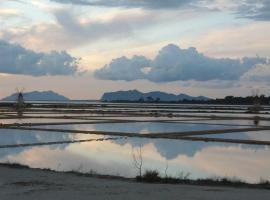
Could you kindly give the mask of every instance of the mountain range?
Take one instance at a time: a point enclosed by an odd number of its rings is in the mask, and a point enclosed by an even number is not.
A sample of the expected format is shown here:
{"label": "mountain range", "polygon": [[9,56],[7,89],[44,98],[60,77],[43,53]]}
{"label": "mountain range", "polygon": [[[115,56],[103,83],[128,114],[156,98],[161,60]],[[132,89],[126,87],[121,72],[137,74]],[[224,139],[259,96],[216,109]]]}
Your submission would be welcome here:
{"label": "mountain range", "polygon": [[[140,101],[153,102],[157,101],[166,102],[174,102],[186,100],[197,100],[204,101],[209,100],[209,98],[204,96],[198,96],[196,97],[184,94],[177,94],[179,95],[164,92],[156,91],[144,93],[137,90],[129,90],[127,91],[122,91],[110,92],[104,93],[100,100],[101,101],[106,101],[110,102],[115,101]],[[66,97],[55,92],[51,91],[31,91],[33,92],[29,92],[23,93],[24,99],[24,100],[29,101],[66,101],[70,100]],[[18,95],[19,94],[15,93],[2,99],[2,101],[16,101]]]}
{"label": "mountain range", "polygon": [[170,102],[174,102],[186,100],[197,100],[204,101],[209,100],[209,98],[204,96],[196,96],[198,97],[191,96],[184,94],[177,94],[179,95],[174,94],[157,91],[150,92],[144,93],[137,90],[129,90],[127,91],[122,91],[110,92],[104,93],[102,97],[101,96],[101,101],[157,101]]}

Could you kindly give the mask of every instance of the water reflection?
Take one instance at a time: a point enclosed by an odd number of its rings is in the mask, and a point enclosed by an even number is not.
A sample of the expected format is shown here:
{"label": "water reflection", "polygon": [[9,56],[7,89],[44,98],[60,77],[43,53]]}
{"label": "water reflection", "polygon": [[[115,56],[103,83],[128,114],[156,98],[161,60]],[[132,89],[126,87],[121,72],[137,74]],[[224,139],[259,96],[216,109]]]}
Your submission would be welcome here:
{"label": "water reflection", "polygon": [[[236,145],[227,143],[223,143],[199,142],[194,142],[179,140],[171,140],[157,139],[153,140],[149,139],[134,138],[130,138],[126,140],[120,140],[112,141],[120,145],[129,144],[134,147],[138,147],[142,145],[152,144],[156,149],[159,154],[166,159],[170,160],[175,158],[181,155],[184,155],[188,157],[191,157],[202,150],[207,147],[218,146],[223,147],[240,146],[244,149],[251,149],[256,150],[260,149],[265,148],[264,146],[254,145],[245,145],[247,144]],[[244,139],[259,139],[251,133],[236,133],[230,134],[205,135],[205,137],[223,138]],[[264,140],[267,138],[270,141],[269,134],[261,133],[259,140]]]}
{"label": "water reflection", "polygon": [[[64,148],[35,147],[7,157],[8,161],[22,163],[35,167],[50,168],[58,170],[79,170],[85,172],[93,170],[99,173],[116,175],[117,174],[129,177],[133,177],[137,174],[137,170],[132,166],[131,144],[121,145],[108,141],[106,142],[99,142],[79,144],[73,144]],[[225,146],[224,145],[207,145],[199,151],[190,156],[184,154],[180,154],[172,159],[168,160],[168,174],[176,177],[179,172],[183,171],[191,173],[191,178],[201,178],[215,176],[227,176],[231,177],[236,176],[248,182],[257,182],[262,177],[266,179],[270,179],[270,174],[269,170],[270,164],[270,160],[267,159],[270,152],[269,148],[265,147],[256,150],[252,148],[244,148],[240,145],[229,145]],[[165,168],[165,161],[156,147],[151,142],[142,146],[143,162],[143,170],[148,169],[156,169],[163,173]]]}
{"label": "water reflection", "polygon": [[[178,132],[191,131],[204,130],[213,130],[217,129],[236,128],[241,128],[241,126],[230,125],[203,124],[205,123],[198,124],[186,123],[169,123],[147,122],[143,122],[135,123],[137,122],[133,122],[129,123],[117,123],[95,124],[90,124],[68,125],[54,125],[50,128],[59,129],[84,130],[93,131],[109,131],[118,132],[145,133],[155,133]],[[45,127],[45,126],[39,126],[41,127]],[[50,127],[51,126],[47,126],[46,127]]]}
{"label": "water reflection", "polygon": [[[259,181],[261,177],[266,179],[270,178],[270,160],[269,156],[270,151],[268,147],[263,146],[238,145],[218,143],[195,142],[175,140],[129,138],[115,141],[94,142],[78,144],[48,146],[44,147],[0,149],[0,160],[3,161],[17,162],[35,167],[50,168],[58,170],[78,170],[86,172],[92,170],[96,171],[103,174],[117,174],[130,177],[134,177],[137,172],[132,165],[132,159],[131,150],[141,145],[144,159],[143,169],[157,169],[162,173],[166,166],[165,160],[168,160],[168,174],[175,176],[181,171],[190,172],[192,178],[215,176],[236,176],[244,180],[251,182]],[[100,137],[87,135],[47,132],[29,131],[0,129],[1,144],[29,143],[51,141],[57,141],[73,139],[84,139],[92,137]],[[131,126],[124,124],[102,124],[90,125],[95,130],[105,130],[135,132],[158,132],[179,130],[180,127],[184,130],[197,129],[205,128],[205,125],[194,126],[190,125],[181,126],[176,124],[156,123],[138,123]],[[231,137],[250,139],[255,134],[247,133],[232,134]],[[220,134],[213,137],[227,137],[227,134],[222,135]],[[76,129],[78,125],[68,125],[68,128],[72,127]],[[266,131],[262,139],[267,136]]]}
{"label": "water reflection", "polygon": [[260,120],[258,119],[260,118],[256,116],[255,118],[254,116],[254,124],[255,126],[259,126]]}
{"label": "water reflection", "polygon": [[[140,133],[163,132],[188,131],[198,130],[202,130],[221,129],[225,127],[220,125],[206,124],[183,124],[161,123],[142,123],[136,124],[137,123],[133,124],[95,124],[95,130],[102,131],[107,130],[111,130],[117,132],[136,132]],[[176,140],[167,140],[159,139],[153,140],[147,139],[134,138],[121,141],[113,141],[121,145],[128,143],[134,146],[138,146],[142,144],[144,145],[150,143],[151,143],[155,146],[157,150],[164,158],[169,159],[173,159],[181,154],[186,155],[191,157],[197,152],[201,150],[207,146],[211,146],[216,145],[215,143],[195,142]],[[249,134],[243,133],[236,133],[238,134],[233,133],[228,135],[232,136],[228,138],[241,139],[252,139]],[[211,136],[206,135],[206,137],[211,137],[226,138],[228,134],[220,134],[216,135],[209,135]],[[254,148],[262,148],[258,146],[251,147],[248,145],[242,145],[243,147]],[[232,144],[227,144],[221,143],[220,146],[229,146]],[[266,138],[269,139],[269,137]]]}
{"label": "water reflection", "polygon": [[[74,138],[74,136],[69,134],[63,133],[44,132],[34,131],[29,131],[10,129],[0,129],[0,135],[1,139],[0,141],[0,145],[19,144],[28,143],[47,142],[60,141],[69,140],[73,138]],[[1,149],[0,152],[0,158],[2,158],[10,155],[17,154],[23,151],[31,149],[31,147],[25,147],[23,148],[11,148]],[[68,145],[52,145],[48,147],[52,149],[59,148],[64,148]]]}

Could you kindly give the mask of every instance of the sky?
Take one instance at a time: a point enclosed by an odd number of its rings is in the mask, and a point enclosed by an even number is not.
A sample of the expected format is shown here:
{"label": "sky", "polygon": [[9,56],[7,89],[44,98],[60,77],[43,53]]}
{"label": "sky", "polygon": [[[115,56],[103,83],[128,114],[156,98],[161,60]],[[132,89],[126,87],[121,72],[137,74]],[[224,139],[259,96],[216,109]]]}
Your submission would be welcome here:
{"label": "sky", "polygon": [[104,92],[136,89],[143,92],[156,91],[162,91],[176,94],[183,93],[195,96],[203,95],[214,98],[220,98],[228,95],[243,96],[251,95],[255,92],[270,96],[270,0],[146,0],[0,0],[0,99],[15,92],[17,88],[24,88],[25,92],[36,90],[43,91],[52,90],[73,99],[99,99]]}

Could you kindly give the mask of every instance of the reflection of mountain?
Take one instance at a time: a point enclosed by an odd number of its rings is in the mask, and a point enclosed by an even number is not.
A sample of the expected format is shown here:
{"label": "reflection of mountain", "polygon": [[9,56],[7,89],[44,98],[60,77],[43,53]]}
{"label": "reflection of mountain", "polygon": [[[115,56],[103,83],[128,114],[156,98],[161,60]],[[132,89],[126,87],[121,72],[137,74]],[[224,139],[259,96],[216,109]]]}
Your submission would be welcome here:
{"label": "reflection of mountain", "polygon": [[[150,139],[134,138],[129,138],[126,140],[119,140],[113,141],[118,144],[123,145],[128,143],[134,146],[144,145],[152,143],[156,148],[160,155],[168,159],[173,159],[180,155],[185,155],[191,157],[196,153],[207,147],[212,146],[236,146],[236,144],[215,143],[203,142],[195,142],[179,140]],[[115,124],[96,124],[95,126],[96,130],[101,131],[108,130],[112,131],[127,132],[142,132],[146,133],[151,132],[163,132],[184,131],[201,130],[220,129],[225,128],[217,125],[199,124],[189,124],[155,123],[136,123],[128,124],[130,123],[120,124]],[[239,133],[231,135],[235,139],[252,139],[245,133]],[[258,148],[257,146],[241,145],[242,147],[251,148]],[[226,137],[226,135],[211,135],[207,137]]]}
{"label": "reflection of mountain", "polygon": [[194,156],[195,153],[202,150],[203,148],[214,145],[213,143],[197,142],[193,142],[177,140],[173,140],[155,139],[149,140],[151,139],[132,138],[130,138],[126,140],[119,140],[113,141],[116,143],[122,145],[126,144],[130,144],[135,147],[139,147],[140,145],[144,145],[152,143],[155,147],[156,148],[158,153],[163,157],[167,159],[173,159],[180,155],[185,155],[190,157]]}
{"label": "reflection of mountain", "polygon": [[[203,149],[210,146],[238,146],[233,144],[216,143],[196,142],[176,140],[152,139],[133,138],[129,138],[126,140],[117,140],[112,142],[120,145],[129,144],[136,146],[149,144],[153,144],[161,156],[162,156],[168,159],[173,159],[180,155],[184,155],[192,157]],[[99,124],[93,125],[92,129],[99,131],[132,132],[142,133],[155,132],[169,132],[182,131],[201,130],[220,129],[224,127],[218,125],[200,124],[192,124],[160,123],[115,123],[113,124]],[[41,142],[61,141],[73,139],[74,134],[48,132],[30,131],[18,130],[0,129],[0,145],[7,144],[32,143]],[[240,139],[256,139],[254,134],[248,133],[228,133],[230,134],[209,135],[204,137],[216,137]],[[31,148],[32,147],[20,148],[0,149],[0,159],[12,154],[16,154]],[[262,147],[246,145],[241,145],[241,148],[257,149]],[[64,148],[68,145],[60,145],[47,146],[52,149],[57,148]],[[260,134],[261,140],[269,138],[268,134]],[[69,129],[81,129],[76,125],[69,125]],[[65,126],[57,126],[57,128],[65,128]]]}
{"label": "reflection of mountain", "polygon": [[[14,129],[0,129],[0,137],[1,137],[0,141],[0,145],[16,144],[27,143],[47,142],[58,141],[68,140],[72,137],[68,134],[64,133],[42,132],[36,131],[12,130]],[[0,149],[0,159],[1,159],[9,155],[16,154],[31,148],[33,147],[21,147],[19,148],[10,148]],[[48,147],[52,149],[57,148],[64,148],[68,145],[60,145],[56,145],[58,146],[52,145]]]}

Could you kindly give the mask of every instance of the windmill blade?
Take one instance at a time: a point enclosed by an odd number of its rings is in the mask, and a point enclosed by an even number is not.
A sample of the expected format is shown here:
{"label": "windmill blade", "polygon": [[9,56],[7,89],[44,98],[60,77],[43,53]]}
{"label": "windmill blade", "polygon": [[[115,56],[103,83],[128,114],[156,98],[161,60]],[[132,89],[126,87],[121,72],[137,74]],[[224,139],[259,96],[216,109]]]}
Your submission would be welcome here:
{"label": "windmill blade", "polygon": [[260,90],[259,88],[255,87],[251,89],[253,90],[251,91],[252,93],[253,98],[254,97],[259,96]]}
{"label": "windmill blade", "polygon": [[16,93],[23,93],[25,89],[24,87],[18,88],[20,87],[16,87],[16,89],[15,87]]}

